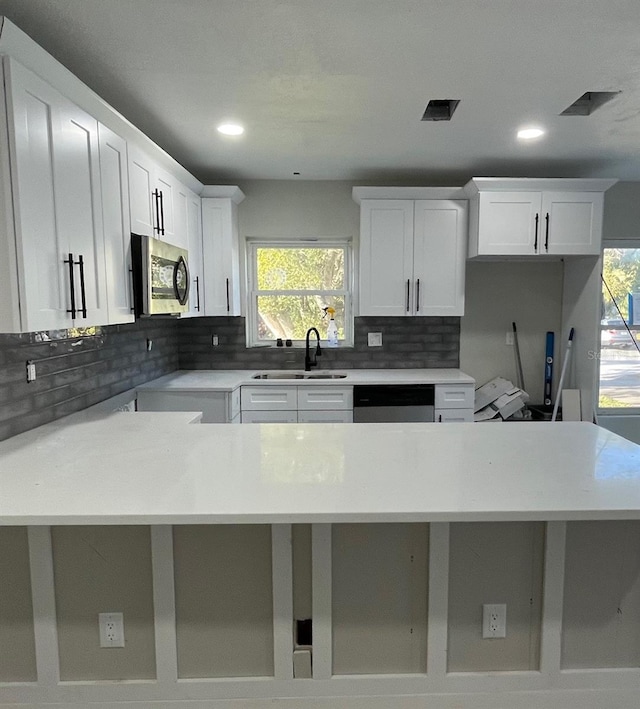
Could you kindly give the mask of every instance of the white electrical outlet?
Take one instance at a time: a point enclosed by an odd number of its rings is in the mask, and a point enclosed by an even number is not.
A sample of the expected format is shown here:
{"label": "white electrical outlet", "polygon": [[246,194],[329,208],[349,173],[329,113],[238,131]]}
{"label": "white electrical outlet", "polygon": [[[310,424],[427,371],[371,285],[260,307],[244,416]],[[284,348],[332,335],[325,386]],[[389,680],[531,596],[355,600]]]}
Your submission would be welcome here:
{"label": "white electrical outlet", "polygon": [[515,341],[514,339],[514,335],[513,331],[507,331],[506,333],[505,344],[509,346],[513,346]]}
{"label": "white electrical outlet", "polygon": [[506,638],[506,604],[483,604],[483,638]]}
{"label": "white electrical outlet", "polygon": [[36,380],[36,364],[31,361],[27,361],[26,366],[26,370],[27,382],[32,382]]}
{"label": "white electrical outlet", "polygon": [[382,346],[382,332],[368,332],[368,346],[371,347]]}
{"label": "white electrical outlet", "polygon": [[214,346],[214,347],[219,345],[219,337],[216,335],[212,335],[212,346]]}
{"label": "white electrical outlet", "polygon": [[100,647],[104,648],[125,647],[124,632],[123,613],[99,613]]}

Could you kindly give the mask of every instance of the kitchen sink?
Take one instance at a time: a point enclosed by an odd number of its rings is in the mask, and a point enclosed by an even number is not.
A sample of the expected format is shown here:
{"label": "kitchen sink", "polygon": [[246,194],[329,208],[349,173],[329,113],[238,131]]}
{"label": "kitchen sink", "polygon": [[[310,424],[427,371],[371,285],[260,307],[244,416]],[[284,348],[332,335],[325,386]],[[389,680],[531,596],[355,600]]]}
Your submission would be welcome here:
{"label": "kitchen sink", "polygon": [[269,380],[273,379],[280,380],[291,380],[312,379],[316,380],[321,379],[341,379],[346,378],[347,374],[327,373],[297,372],[294,371],[288,372],[273,371],[275,372],[264,372],[256,374],[251,377],[254,379],[265,379]]}

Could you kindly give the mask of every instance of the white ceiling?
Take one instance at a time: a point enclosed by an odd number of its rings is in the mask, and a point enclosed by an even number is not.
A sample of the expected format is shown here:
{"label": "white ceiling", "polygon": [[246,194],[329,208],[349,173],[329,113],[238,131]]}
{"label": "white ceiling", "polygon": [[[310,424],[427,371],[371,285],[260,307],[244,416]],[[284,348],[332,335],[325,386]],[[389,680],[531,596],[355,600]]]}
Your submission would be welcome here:
{"label": "white ceiling", "polygon": [[[295,179],[342,179],[365,183],[461,184],[474,175],[553,177],[609,177],[640,181],[640,0],[0,0],[0,12],[20,27],[204,182],[235,182],[245,179]],[[565,117],[557,115],[586,91],[622,91],[619,96],[590,117]],[[451,123],[419,121],[429,99],[461,99]],[[516,128],[535,121],[548,130],[545,140],[520,145],[515,137]],[[247,133],[240,139],[223,138],[214,128],[226,118],[244,123]]]}

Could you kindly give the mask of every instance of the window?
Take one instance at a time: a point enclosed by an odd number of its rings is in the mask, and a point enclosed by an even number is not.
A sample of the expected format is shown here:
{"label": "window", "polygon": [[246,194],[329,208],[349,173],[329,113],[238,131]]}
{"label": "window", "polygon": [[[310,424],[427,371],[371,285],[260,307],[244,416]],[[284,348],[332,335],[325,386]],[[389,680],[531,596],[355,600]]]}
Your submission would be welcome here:
{"label": "window", "polygon": [[316,327],[322,339],[326,340],[329,317],[323,308],[332,307],[340,344],[352,344],[352,328],[350,284],[351,280],[351,261],[350,246],[347,241],[337,242],[320,241],[308,242],[298,240],[289,242],[248,242],[249,303],[247,324],[249,345],[265,344],[279,339],[303,342],[309,327]]}
{"label": "window", "polygon": [[605,248],[603,256],[602,315],[600,330],[599,408],[610,413],[640,413],[640,248]]}

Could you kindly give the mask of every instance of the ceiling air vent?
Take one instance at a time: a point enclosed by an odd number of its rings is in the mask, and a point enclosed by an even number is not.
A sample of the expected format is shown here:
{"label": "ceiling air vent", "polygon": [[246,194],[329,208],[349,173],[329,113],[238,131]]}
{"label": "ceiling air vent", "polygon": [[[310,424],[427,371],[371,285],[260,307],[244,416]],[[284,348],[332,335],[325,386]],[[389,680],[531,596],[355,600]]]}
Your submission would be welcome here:
{"label": "ceiling air vent", "polygon": [[586,92],[559,115],[568,116],[586,116],[590,115],[596,110],[618,95],[621,92],[615,91],[613,92]]}
{"label": "ceiling air vent", "polygon": [[448,99],[443,100],[430,100],[428,103],[421,120],[424,121],[449,121],[452,117],[460,101],[461,100]]}

